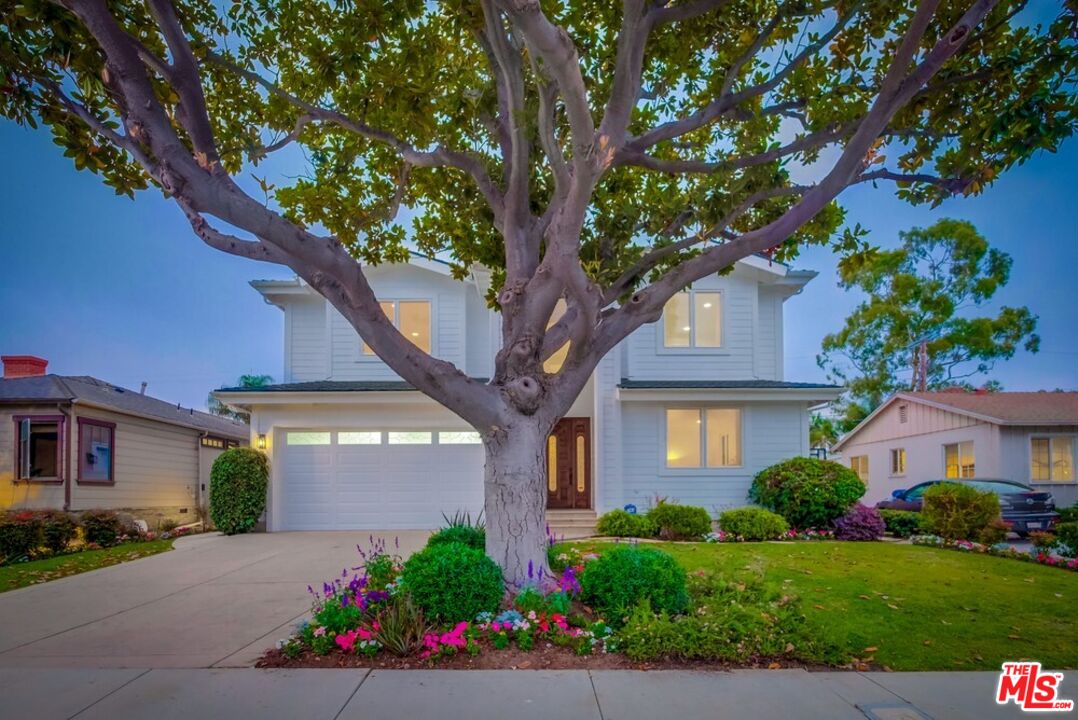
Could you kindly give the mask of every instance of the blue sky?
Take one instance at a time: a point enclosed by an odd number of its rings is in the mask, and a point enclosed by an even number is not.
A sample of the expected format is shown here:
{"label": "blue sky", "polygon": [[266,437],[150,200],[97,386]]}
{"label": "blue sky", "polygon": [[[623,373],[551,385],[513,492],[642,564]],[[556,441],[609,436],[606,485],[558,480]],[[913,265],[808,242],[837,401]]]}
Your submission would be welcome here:
{"label": "blue sky", "polygon": [[[291,277],[287,269],[228,256],[205,247],[191,232],[181,213],[155,191],[144,192],[133,201],[117,196],[89,172],[77,172],[44,131],[27,130],[3,121],[0,125],[0,153],[8,170],[0,181],[0,211],[5,220],[0,236],[0,353],[35,354],[49,359],[52,373],[91,375],[135,389],[145,380],[155,397],[202,408],[208,391],[245,373],[265,373],[281,379],[283,327],[281,311],[267,305],[247,283],[250,279]],[[900,230],[948,216],[971,220],[995,245],[1014,256],[1011,283],[997,294],[995,305],[1027,305],[1040,317],[1041,351],[1037,356],[1021,352],[1009,362],[999,364],[994,375],[1010,390],[1078,389],[1078,288],[1073,277],[1078,264],[1078,235],[1073,168],[1078,167],[1078,142],[1072,141],[1057,154],[1042,154],[1006,175],[980,198],[951,200],[934,210],[911,207],[895,199],[887,186],[854,188],[843,197],[851,220],[871,230],[871,242],[893,246]],[[819,271],[821,275],[786,305],[786,375],[789,380],[810,381],[824,378],[814,361],[822,336],[837,329],[859,298],[836,287],[835,258],[825,249],[806,250],[796,265]]]}

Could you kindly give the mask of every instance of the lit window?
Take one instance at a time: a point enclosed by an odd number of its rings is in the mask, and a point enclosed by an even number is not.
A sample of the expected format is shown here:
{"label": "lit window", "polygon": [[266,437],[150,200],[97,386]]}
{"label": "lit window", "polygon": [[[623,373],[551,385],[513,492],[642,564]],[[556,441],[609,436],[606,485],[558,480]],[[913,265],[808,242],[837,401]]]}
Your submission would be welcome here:
{"label": "lit window", "polygon": [[975,477],[974,443],[970,441],[944,445],[945,465],[945,477],[949,479],[967,479]]}
{"label": "lit window", "polygon": [[[385,314],[404,336],[425,352],[431,352],[431,302],[425,301],[380,301],[379,305]],[[362,354],[366,356],[374,356],[374,352],[366,343],[362,343]]]}
{"label": "lit window", "polygon": [[904,448],[895,448],[890,451],[891,461],[891,475],[896,476],[901,476],[906,474],[906,452]]}
{"label": "lit window", "polygon": [[330,432],[288,432],[286,435],[286,444],[291,446],[330,445],[331,441]]}
{"label": "lit window", "polygon": [[[570,343],[566,342],[548,358],[544,361],[543,366],[544,372],[552,374],[556,373],[561,369],[568,354]],[[556,304],[553,312],[547,326],[548,330],[559,321],[566,311],[566,303],[564,299],[559,299]]]}
{"label": "lit window", "polygon": [[114,446],[114,424],[79,418],[79,436],[78,440],[79,468],[78,481],[83,482],[111,482],[113,478]]}
{"label": "lit window", "polygon": [[861,456],[854,456],[850,458],[850,467],[864,483],[868,484],[869,478],[869,460],[867,455],[863,455]]}
{"label": "lit window", "polygon": [[725,408],[699,409],[671,409],[666,410],[666,446],[667,468],[734,467],[741,465],[740,410]]}
{"label": "lit window", "polygon": [[61,441],[61,419],[48,417],[18,418],[19,436],[16,467],[19,480],[61,480],[60,469],[62,465],[60,459]]}
{"label": "lit window", "polygon": [[432,444],[432,433],[428,431],[397,431],[388,433],[388,443],[391,445],[405,445],[428,444]]}
{"label": "lit window", "polygon": [[1036,481],[1074,482],[1074,437],[1036,437],[1031,439],[1031,480]]}
{"label": "lit window", "polygon": [[664,309],[664,346],[674,348],[716,348],[721,346],[721,293],[689,291],[676,294],[668,301]]}
{"label": "lit window", "polygon": [[443,431],[439,433],[438,443],[442,445],[450,445],[481,444],[481,438],[478,432],[470,431]]}
{"label": "lit window", "polygon": [[337,437],[338,441],[338,445],[376,445],[381,444],[381,431],[348,431],[346,432],[338,432]]}

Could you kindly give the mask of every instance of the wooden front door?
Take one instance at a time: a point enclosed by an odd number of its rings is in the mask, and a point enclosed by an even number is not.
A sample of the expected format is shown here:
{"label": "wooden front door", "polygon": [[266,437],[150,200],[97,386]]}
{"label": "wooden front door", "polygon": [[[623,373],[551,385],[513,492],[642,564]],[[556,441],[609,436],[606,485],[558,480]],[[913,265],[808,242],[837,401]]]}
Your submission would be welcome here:
{"label": "wooden front door", "polygon": [[561,509],[589,509],[591,505],[591,447],[589,418],[564,418],[558,422],[548,440],[547,453],[548,508]]}

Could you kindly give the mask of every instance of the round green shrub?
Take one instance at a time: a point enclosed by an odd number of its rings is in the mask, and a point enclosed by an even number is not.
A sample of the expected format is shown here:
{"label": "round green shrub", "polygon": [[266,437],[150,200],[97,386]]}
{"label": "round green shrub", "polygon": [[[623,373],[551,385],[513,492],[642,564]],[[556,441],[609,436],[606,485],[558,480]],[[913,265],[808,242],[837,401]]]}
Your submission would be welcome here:
{"label": "round green shrub", "polygon": [[504,595],[504,585],[501,571],[497,564],[482,551],[459,543],[430,545],[407,560],[402,573],[403,584],[426,617],[448,623],[473,620],[478,613],[485,611],[496,612]]}
{"label": "round green shrub", "polygon": [[0,563],[13,561],[30,555],[42,545],[42,526],[40,518],[32,511],[10,511],[0,515]]}
{"label": "round green shrub", "polygon": [[1060,544],[1057,549],[1062,554],[1072,557],[1078,556],[1078,522],[1071,521],[1057,524],[1054,529],[1058,540]]}
{"label": "round green shrub", "polygon": [[123,522],[115,511],[104,509],[92,509],[83,512],[80,516],[80,523],[83,528],[85,542],[96,544],[102,547],[109,547],[118,543],[121,535],[125,534],[125,528]]}
{"label": "round green shrub", "polygon": [[720,527],[724,533],[728,533],[749,541],[760,541],[781,539],[790,529],[783,517],[766,509],[757,507],[746,507],[726,511],[720,514],[719,521]]}
{"label": "round green shrub", "polygon": [[480,550],[485,550],[486,535],[485,528],[466,525],[455,525],[440,529],[431,535],[427,542],[427,546],[455,543],[459,543]]}
{"label": "round green shrub", "polygon": [[749,496],[752,501],[783,516],[792,528],[801,529],[831,527],[833,521],[843,516],[866,493],[866,487],[854,471],[835,462],[808,458],[794,458],[764,469],[754,477]]}
{"label": "round green shrub", "polygon": [[619,537],[653,537],[656,533],[654,522],[646,515],[632,514],[622,509],[616,509],[603,514],[598,520],[596,528],[597,533],[602,536]]}
{"label": "round green shrub", "polygon": [[1000,507],[997,494],[989,492],[981,492],[970,486],[947,482],[934,485],[925,490],[921,514],[923,526],[927,532],[952,540],[977,540],[984,529],[995,519],[1000,517]]}
{"label": "round green shrub", "polygon": [[212,467],[209,509],[211,518],[217,529],[227,535],[247,532],[256,524],[266,507],[269,468],[266,456],[254,448],[238,447],[226,450],[217,457]]}
{"label": "round green shrub", "polygon": [[612,626],[620,627],[626,615],[642,601],[647,600],[654,611],[678,614],[687,610],[689,598],[686,588],[686,573],[671,555],[657,549],[632,546],[618,546],[604,553],[597,559],[586,564],[580,579],[583,601],[592,607]]}
{"label": "round green shrub", "polygon": [[67,513],[57,510],[43,510],[39,515],[42,525],[42,540],[45,547],[55,554],[65,551],[70,543],[77,537],[79,524]]}
{"label": "round green shrub", "polygon": [[711,531],[711,518],[707,510],[701,507],[664,502],[660,502],[648,511],[647,517],[653,525],[658,536],[667,540],[699,540]]}
{"label": "round green shrub", "polygon": [[1005,542],[1010,531],[1010,527],[1000,518],[996,518],[983,528],[979,534],[978,539],[980,543],[990,546]]}
{"label": "round green shrub", "polygon": [[920,529],[921,518],[919,512],[889,509],[880,509],[879,513],[885,524],[886,531],[895,537],[903,538],[916,534]]}

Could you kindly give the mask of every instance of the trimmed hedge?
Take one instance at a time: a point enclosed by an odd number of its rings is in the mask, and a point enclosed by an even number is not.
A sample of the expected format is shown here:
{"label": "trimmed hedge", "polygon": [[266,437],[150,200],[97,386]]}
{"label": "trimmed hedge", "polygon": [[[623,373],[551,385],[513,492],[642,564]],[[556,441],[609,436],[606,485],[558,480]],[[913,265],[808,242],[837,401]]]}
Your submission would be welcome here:
{"label": "trimmed hedge", "polygon": [[659,502],[656,506],[650,509],[647,514],[647,518],[655,526],[655,531],[660,538],[667,540],[699,540],[711,531],[711,518],[707,510],[701,507],[664,502]]}
{"label": "trimmed hedge", "polygon": [[784,536],[789,530],[789,526],[783,517],[766,509],[757,507],[747,507],[724,511],[719,515],[719,524],[722,531],[749,541],[777,540]]}
{"label": "trimmed hedge", "polygon": [[622,509],[616,509],[603,514],[598,520],[596,527],[597,534],[601,536],[622,537],[636,537],[640,538],[653,537],[656,533],[655,523],[646,515],[632,514]]}
{"label": "trimmed hedge", "polygon": [[42,545],[42,523],[37,514],[32,511],[9,511],[0,516],[0,562],[9,562],[29,556]]}
{"label": "trimmed hedge", "polygon": [[904,538],[917,534],[920,530],[921,518],[918,512],[890,509],[880,509],[879,513],[884,522],[886,531],[895,537]]}
{"label": "trimmed hedge", "polygon": [[42,544],[54,554],[63,553],[70,543],[77,537],[79,525],[72,516],[65,512],[58,510],[44,510],[39,512],[42,528]]}
{"label": "trimmed hedge", "polygon": [[125,534],[126,530],[123,522],[115,511],[104,509],[91,509],[83,512],[80,516],[80,524],[82,525],[86,542],[96,544],[102,547],[109,547],[118,543],[121,535]]}
{"label": "trimmed hedge", "polygon": [[459,543],[429,545],[406,561],[402,573],[403,585],[426,617],[448,623],[473,620],[479,612],[496,612],[504,594],[504,585],[501,571],[497,564],[482,551]]}
{"label": "trimmed hedge", "polygon": [[953,483],[939,483],[927,489],[924,494],[923,505],[921,513],[923,526],[927,532],[952,540],[975,540],[992,521],[1000,517],[1000,507],[997,495],[990,492],[981,492],[970,486]]}
{"label": "trimmed hedge", "polygon": [[755,476],[748,497],[754,502],[783,516],[793,528],[801,529],[830,527],[835,520],[843,516],[866,492],[866,486],[852,469],[832,461],[798,457],[779,463],[763,470]]}
{"label": "trimmed hedge", "polygon": [[587,563],[580,577],[583,601],[594,609],[613,627],[620,627],[631,610],[644,600],[648,601],[653,612],[683,613],[689,605],[685,571],[672,556],[658,549],[623,545],[605,552],[597,559]]}
{"label": "trimmed hedge", "polygon": [[227,536],[247,532],[255,525],[265,509],[268,483],[269,465],[265,455],[254,448],[239,447],[229,449],[220,454],[212,466],[209,511],[214,525]]}

